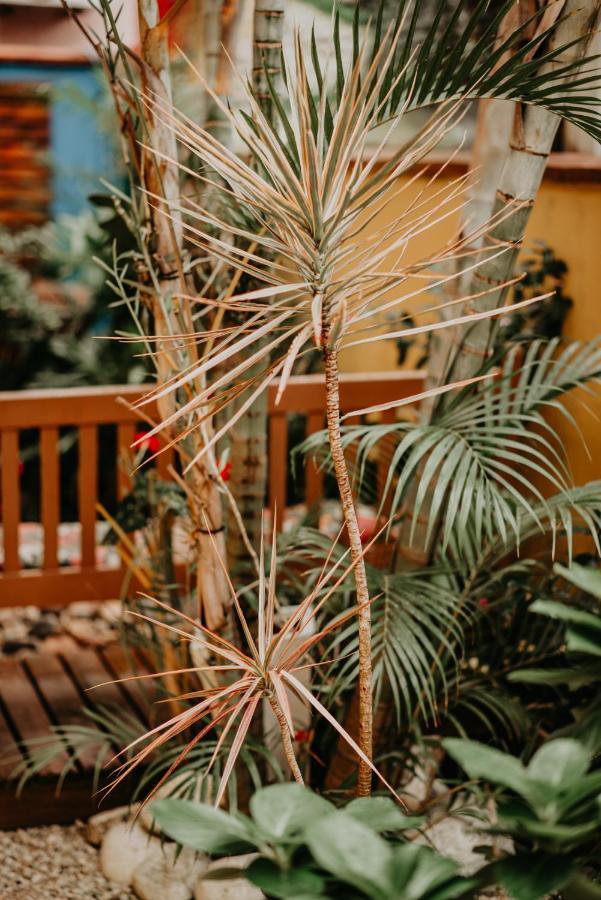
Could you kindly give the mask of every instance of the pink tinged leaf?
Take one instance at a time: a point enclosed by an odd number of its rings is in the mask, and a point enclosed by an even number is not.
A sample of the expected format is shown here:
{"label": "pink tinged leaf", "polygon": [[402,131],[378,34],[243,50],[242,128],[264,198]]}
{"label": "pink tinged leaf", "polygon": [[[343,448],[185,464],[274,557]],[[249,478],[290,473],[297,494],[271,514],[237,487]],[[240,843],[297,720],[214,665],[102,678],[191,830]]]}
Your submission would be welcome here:
{"label": "pink tinged leaf", "polygon": [[265,570],[264,534],[263,523],[263,511],[261,517],[261,530],[259,560],[258,610],[258,634],[259,656],[260,662],[263,664],[265,660],[266,646],[265,621],[266,601]]}
{"label": "pink tinged leaf", "polygon": [[401,337],[405,338],[417,334],[427,333],[485,319],[501,317],[511,312],[547,298],[553,294],[546,294],[484,312],[473,313],[447,320],[405,329],[401,331],[393,331],[378,335],[349,342],[345,344],[345,348],[370,343],[381,340]]}
{"label": "pink tinged leaf", "polygon": [[305,326],[296,336],[292,342],[288,351],[281,376],[275,401],[275,406],[279,405],[279,403],[286,387],[295,361],[301,348],[310,335],[310,326]]}
{"label": "pink tinged leaf", "polygon": [[378,778],[391,792],[402,806],[402,801],[394,789],[388,782],[354,740],[330,713],[297,678],[288,672],[284,671],[281,676],[291,684],[298,694],[309,702],[335,729],[360,758],[374,773]]}
{"label": "pink tinged leaf", "polygon": [[[227,567],[217,547],[215,540],[211,531],[209,522],[206,514],[203,514],[205,524],[219,564],[221,568],[231,592],[234,606],[239,620],[249,645],[253,657],[256,663],[260,662],[259,652],[251,634],[234,586],[231,580]],[[247,658],[250,664],[251,660]]]}
{"label": "pink tinged leaf", "polygon": [[187,465],[184,470],[185,474],[198,463],[198,462],[225,433],[230,430],[235,423],[243,416],[248,408],[254,403],[256,399],[269,385],[279,373],[283,365],[282,361],[275,366],[273,370],[259,385],[245,401],[238,410],[221,429],[220,428]]}
{"label": "pink tinged leaf", "polygon": [[341,420],[345,419],[351,416],[356,416],[365,415],[397,408],[407,405],[418,403],[428,398],[441,395],[453,390],[457,390],[480,381],[487,379],[494,378],[496,373],[491,372],[484,375],[470,378],[430,389],[411,396],[399,399],[350,412],[344,415]]}
{"label": "pink tinged leaf", "polygon": [[266,636],[266,643],[268,647],[273,639],[275,615],[276,593],[277,561],[277,508],[274,509],[272,536],[272,551],[269,580],[267,595]]}
{"label": "pink tinged leaf", "polygon": [[[247,702],[252,693],[256,688],[256,681],[233,707],[229,707],[226,713],[229,717],[218,740],[213,754],[206,768],[206,774],[210,772],[218,756],[225,739],[241,709]],[[220,717],[225,717],[225,714]]]}
{"label": "pink tinged leaf", "polygon": [[[145,597],[164,609],[181,618],[193,626],[193,628],[200,631],[204,634],[208,635],[211,640],[228,649],[239,657],[244,655],[234,644],[227,640],[217,633],[209,629],[196,619],[194,619],[177,609],[150,595],[140,592],[140,596]],[[230,588],[233,593],[236,591],[230,581]]]}
{"label": "pink tinged leaf", "polygon": [[245,739],[258,704],[262,698],[261,695],[256,695],[249,703],[243,715],[237,732],[232,744],[222,776],[215,801],[215,806],[218,807],[222,800],[232,771]]}
{"label": "pink tinged leaf", "polygon": [[160,627],[177,634],[187,641],[198,644],[214,653],[223,657],[238,666],[244,667],[251,661],[240,652],[234,654],[219,646],[213,645],[201,638],[187,633],[164,622],[134,611],[128,610],[129,614],[146,621],[158,627]]}

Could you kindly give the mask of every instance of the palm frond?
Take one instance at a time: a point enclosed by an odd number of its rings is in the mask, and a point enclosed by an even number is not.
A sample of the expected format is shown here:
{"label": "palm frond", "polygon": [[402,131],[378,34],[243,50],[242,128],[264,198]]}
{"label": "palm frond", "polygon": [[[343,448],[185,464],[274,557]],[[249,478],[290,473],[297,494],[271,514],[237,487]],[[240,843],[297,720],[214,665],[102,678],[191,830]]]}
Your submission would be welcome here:
{"label": "palm frond", "polygon": [[[561,43],[554,39],[559,26],[570,18],[568,14],[546,18],[549,4],[545,4],[527,20],[499,41],[497,37],[500,25],[515,4],[513,0],[503,0],[478,34],[478,27],[491,6],[490,0],[482,0],[471,10],[466,0],[458,0],[449,17],[447,0],[439,0],[428,31],[420,44],[415,40],[416,26],[424,13],[422,0],[400,0],[396,22],[382,35],[380,14],[368,30],[371,50],[362,61],[361,45],[355,39],[349,71],[343,68],[339,29],[333,31],[334,56],[337,64],[337,89],[334,96],[325,100],[325,125],[323,137],[326,144],[333,140],[334,122],[348,73],[359,61],[370,67],[363,77],[367,94],[378,97],[377,121],[382,122],[395,115],[402,106],[408,111],[456,99],[504,98],[543,107],[578,126],[597,140],[601,140],[601,117],[598,107],[597,91],[601,81],[597,55],[585,56],[579,48],[584,46],[588,35],[574,38],[568,33]],[[322,63],[315,51],[312,55],[311,80],[321,86],[324,80]],[[385,66],[379,56],[382,45],[394,47],[393,60]]]}
{"label": "palm frond", "polygon": [[[440,706],[446,704],[449,680],[460,656],[464,630],[471,617],[470,603],[459,605],[459,596],[439,573],[427,572],[416,574],[389,575],[369,568],[370,590],[375,598],[372,604],[373,673],[376,697],[389,690],[397,721],[406,725],[417,716],[431,723],[440,721]],[[349,628],[341,631],[329,645],[327,654],[337,656],[337,664],[325,673],[324,686],[331,701],[355,683],[358,669],[358,641],[356,633]]]}
{"label": "palm frond", "polygon": [[[587,344],[571,341],[563,348],[559,340],[532,342],[520,366],[516,365],[521,348],[514,348],[507,356],[499,377],[486,383],[478,393],[463,391],[444,409],[437,411],[429,424],[404,421],[388,425],[363,425],[345,429],[344,446],[356,448],[357,477],[359,484],[369,475],[368,461],[380,450],[390,455],[387,475],[380,501],[391,517],[401,513],[414,477],[419,471],[419,487],[411,513],[414,525],[425,511],[429,485],[437,484],[428,511],[428,528],[433,528],[440,515],[442,522],[442,551],[452,545],[455,559],[484,543],[500,539],[505,543],[519,543],[535,522],[539,531],[571,530],[572,481],[559,434],[543,415],[550,409],[558,410],[574,424],[574,420],[560,398],[575,386],[590,392],[601,375],[601,341],[596,339]],[[302,446],[301,451],[323,456],[324,433],[313,434]],[[596,514],[587,509],[583,515],[593,535],[596,531]],[[550,488],[558,495],[549,502],[543,493]]]}

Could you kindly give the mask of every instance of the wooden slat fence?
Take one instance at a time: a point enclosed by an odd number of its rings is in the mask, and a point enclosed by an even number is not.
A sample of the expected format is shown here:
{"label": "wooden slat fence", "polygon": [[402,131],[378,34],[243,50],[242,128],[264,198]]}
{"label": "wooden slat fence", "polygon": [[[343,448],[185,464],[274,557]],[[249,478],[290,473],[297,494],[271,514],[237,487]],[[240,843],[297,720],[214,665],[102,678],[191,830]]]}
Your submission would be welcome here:
{"label": "wooden slat fence", "polygon": [[[117,398],[133,403],[143,394],[139,387],[112,386],[108,387],[26,391],[0,393],[0,501],[4,557],[0,578],[0,607],[21,605],[60,606],[74,600],[111,598],[119,595],[124,575],[123,569],[105,567],[96,561],[96,504],[98,499],[99,467],[112,467],[116,474],[119,497],[125,494],[131,480],[120,464],[141,422],[136,413]],[[277,408],[274,403],[278,385],[271,386],[269,398],[269,506],[282,512],[285,508],[289,454],[287,418],[298,412],[306,417],[306,435],[324,428],[325,421],[325,389],[322,375],[293,376]],[[40,475],[40,515],[44,539],[43,559],[39,568],[25,568],[19,554],[19,525],[21,521],[21,501],[19,481],[19,433],[39,429]],[[78,566],[60,566],[58,537],[61,520],[61,496],[59,442],[60,429],[76,428],[77,453],[78,518],[81,531],[81,558]],[[416,394],[423,389],[423,372],[345,375],[341,387],[341,411],[346,412]],[[309,506],[319,501],[322,490],[322,477],[309,459],[306,464],[306,501]],[[99,459],[99,429],[111,425],[116,431],[116,453],[112,459]],[[174,452],[167,450],[158,457],[159,473],[165,476]],[[146,407],[151,418],[154,410]]]}

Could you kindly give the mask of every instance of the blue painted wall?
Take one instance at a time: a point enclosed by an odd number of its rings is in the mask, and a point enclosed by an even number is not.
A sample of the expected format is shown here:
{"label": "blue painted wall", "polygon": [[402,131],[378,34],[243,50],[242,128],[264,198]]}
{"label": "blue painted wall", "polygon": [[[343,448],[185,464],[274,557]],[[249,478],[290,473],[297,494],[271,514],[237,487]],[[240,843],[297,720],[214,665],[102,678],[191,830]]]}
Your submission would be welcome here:
{"label": "blue painted wall", "polygon": [[102,118],[94,111],[107,107],[103,97],[104,91],[99,70],[92,66],[48,66],[41,64],[15,63],[0,63],[0,82],[30,81],[51,85],[51,121],[50,144],[53,198],[51,211],[53,217],[65,213],[76,214],[86,207],[88,195],[103,189],[99,182],[100,176],[113,183],[119,179],[115,158],[114,144],[102,125]]}

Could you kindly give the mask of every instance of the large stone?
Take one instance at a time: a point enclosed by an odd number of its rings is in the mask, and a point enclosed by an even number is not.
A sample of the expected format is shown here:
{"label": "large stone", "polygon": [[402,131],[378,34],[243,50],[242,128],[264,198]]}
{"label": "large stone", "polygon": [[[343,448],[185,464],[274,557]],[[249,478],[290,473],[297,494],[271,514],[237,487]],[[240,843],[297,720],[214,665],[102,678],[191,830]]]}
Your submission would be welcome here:
{"label": "large stone", "polygon": [[100,867],[106,878],[118,884],[131,884],[134,872],[141,863],[147,858],[160,853],[160,840],[152,837],[138,825],[119,822],[111,826],[103,837],[100,852]]}
{"label": "large stone", "polygon": [[[235,878],[223,880],[215,880],[204,878],[197,884],[194,894],[194,900],[263,900],[265,894],[244,878]],[[213,862],[208,866],[206,874],[217,871],[221,868],[246,868],[251,861],[256,858],[256,854],[248,854],[239,856],[227,857]]]}
{"label": "large stone", "polygon": [[130,821],[141,804],[134,804],[120,806],[94,814],[87,820],[85,836],[89,843],[95,846],[100,847],[105,834],[114,824]]}
{"label": "large stone", "polygon": [[188,900],[192,898],[195,884],[208,867],[208,858],[185,847],[177,856],[175,844],[169,844],[145,859],[135,870],[132,880],[132,886],[136,896],[143,900]]}

